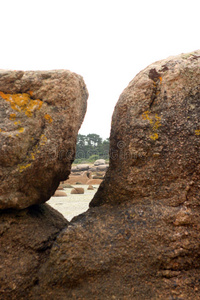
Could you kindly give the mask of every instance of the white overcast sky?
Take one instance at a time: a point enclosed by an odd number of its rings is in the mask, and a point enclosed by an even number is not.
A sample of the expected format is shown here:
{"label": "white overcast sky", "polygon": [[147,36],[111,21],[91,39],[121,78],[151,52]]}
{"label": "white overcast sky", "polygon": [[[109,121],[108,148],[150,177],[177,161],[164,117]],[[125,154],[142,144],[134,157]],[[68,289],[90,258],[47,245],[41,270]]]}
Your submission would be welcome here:
{"label": "white overcast sky", "polygon": [[200,0],[170,0],[166,1],[150,0],[103,0],[99,1],[95,0],[33,0],[0,0],[0,25],[1,35],[0,58],[0,68],[5,69],[38,70],[61,69],[68,69],[83,76],[89,92],[88,108],[84,122],[80,130],[80,134],[96,133],[105,138],[109,137],[112,113],[119,96],[123,90],[138,72],[153,62],[170,56],[199,49],[200,35]]}

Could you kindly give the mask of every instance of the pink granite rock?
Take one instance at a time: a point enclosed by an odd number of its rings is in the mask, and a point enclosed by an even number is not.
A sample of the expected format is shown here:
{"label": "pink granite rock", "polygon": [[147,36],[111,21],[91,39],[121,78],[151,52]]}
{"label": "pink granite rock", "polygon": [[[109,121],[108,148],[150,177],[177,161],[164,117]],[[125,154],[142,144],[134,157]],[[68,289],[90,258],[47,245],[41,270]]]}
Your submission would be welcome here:
{"label": "pink granite rock", "polygon": [[77,134],[83,120],[86,109],[88,94],[85,84],[81,76],[66,70],[40,71],[14,71],[0,70],[0,209],[12,208],[21,209],[28,207],[34,204],[42,203],[48,200],[54,193],[60,182],[67,179],[71,168],[71,163],[74,158]]}

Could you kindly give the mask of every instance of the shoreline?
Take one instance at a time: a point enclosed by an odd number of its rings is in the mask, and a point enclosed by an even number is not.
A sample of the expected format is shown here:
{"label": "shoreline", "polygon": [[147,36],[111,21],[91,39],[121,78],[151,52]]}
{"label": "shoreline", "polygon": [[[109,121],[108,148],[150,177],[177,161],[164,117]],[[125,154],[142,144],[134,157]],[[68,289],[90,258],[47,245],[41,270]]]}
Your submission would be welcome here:
{"label": "shoreline", "polygon": [[88,210],[90,201],[91,201],[98,189],[99,185],[93,185],[94,189],[95,190],[87,190],[87,189],[89,185],[72,185],[74,189],[76,187],[80,187],[84,188],[84,194],[71,194],[71,192],[72,188],[64,188],[62,192],[66,192],[67,196],[52,196],[46,203],[48,204],[63,215],[68,221],[71,221],[73,217],[74,217]]}

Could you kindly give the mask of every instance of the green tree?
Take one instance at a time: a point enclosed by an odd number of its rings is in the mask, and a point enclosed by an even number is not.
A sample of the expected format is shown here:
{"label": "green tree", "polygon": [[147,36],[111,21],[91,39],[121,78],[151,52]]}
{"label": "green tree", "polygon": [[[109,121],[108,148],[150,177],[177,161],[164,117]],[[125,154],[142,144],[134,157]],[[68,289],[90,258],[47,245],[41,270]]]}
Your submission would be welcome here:
{"label": "green tree", "polygon": [[109,156],[109,139],[104,140],[97,134],[92,133],[87,135],[78,134],[76,148],[76,157],[74,162],[77,163],[89,161],[93,158],[97,158],[95,159],[102,158],[108,160]]}
{"label": "green tree", "polygon": [[95,134],[89,134],[87,135],[88,145],[95,147],[100,146],[98,145],[102,144],[102,139],[99,135]]}

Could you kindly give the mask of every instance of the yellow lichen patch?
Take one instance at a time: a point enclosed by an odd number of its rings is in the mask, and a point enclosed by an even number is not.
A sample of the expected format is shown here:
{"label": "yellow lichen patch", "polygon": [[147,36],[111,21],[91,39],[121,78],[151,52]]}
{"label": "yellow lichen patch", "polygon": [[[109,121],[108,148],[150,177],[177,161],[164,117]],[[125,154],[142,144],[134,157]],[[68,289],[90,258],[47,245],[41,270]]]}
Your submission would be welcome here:
{"label": "yellow lichen patch", "polygon": [[17,114],[14,113],[10,114],[10,115],[9,119],[13,121],[16,119],[16,115]]}
{"label": "yellow lichen patch", "polygon": [[5,100],[9,102],[10,102],[11,108],[16,111],[25,113],[26,116],[30,117],[32,116],[34,111],[40,109],[42,105],[43,104],[41,100],[37,99],[35,100],[31,99],[29,94],[25,93],[19,94],[6,94],[0,91],[0,96]]}
{"label": "yellow lichen patch", "polygon": [[35,160],[35,153],[31,153],[31,159],[34,160]]}
{"label": "yellow lichen patch", "polygon": [[[32,152],[28,154],[26,158],[27,162],[27,163],[22,165],[22,164],[20,165],[19,163],[18,168],[21,173],[22,172],[29,167],[30,167],[32,162],[36,160],[36,155],[41,152],[40,151],[38,148],[38,145],[35,145],[33,148]],[[45,145],[47,141],[47,138],[43,133],[40,137],[39,147],[40,146],[41,146]],[[34,140],[33,138],[30,139]]]}
{"label": "yellow lichen patch", "polygon": [[30,158],[33,162],[36,158],[35,157],[37,153],[40,153],[40,150],[38,150],[38,145],[36,145],[33,150],[34,151],[30,153]]}
{"label": "yellow lichen patch", "polygon": [[45,114],[44,117],[49,123],[53,123],[51,122],[53,121],[51,116],[49,114]]}
{"label": "yellow lichen patch", "polygon": [[18,129],[18,132],[22,133],[22,131],[23,133],[25,129],[22,127]]}
{"label": "yellow lichen patch", "polygon": [[144,120],[148,120],[151,126],[152,134],[150,134],[150,138],[153,140],[157,140],[159,138],[158,131],[158,130],[161,125],[160,120],[161,122],[161,117],[160,117],[156,114],[153,116],[149,116],[149,111],[145,111],[142,115],[142,117]]}
{"label": "yellow lichen patch", "polygon": [[145,111],[142,115],[142,118],[145,120],[149,120],[150,124],[152,120],[151,119],[149,116],[149,111]]}
{"label": "yellow lichen patch", "polygon": [[19,171],[22,172],[26,169],[31,166],[31,163],[24,165],[19,165]]}
{"label": "yellow lichen patch", "polygon": [[154,131],[159,130],[157,129],[161,126],[161,122],[160,124],[161,117],[160,117],[156,114],[155,113],[155,118],[156,120],[154,124],[153,125],[153,129]]}
{"label": "yellow lichen patch", "polygon": [[15,125],[17,125],[21,124],[21,121],[18,121],[14,122]]}
{"label": "yellow lichen patch", "polygon": [[200,135],[200,130],[195,130],[195,135]]}
{"label": "yellow lichen patch", "polygon": [[157,133],[152,133],[154,134],[150,135],[150,138],[153,140],[157,140],[159,136],[158,135]]}

